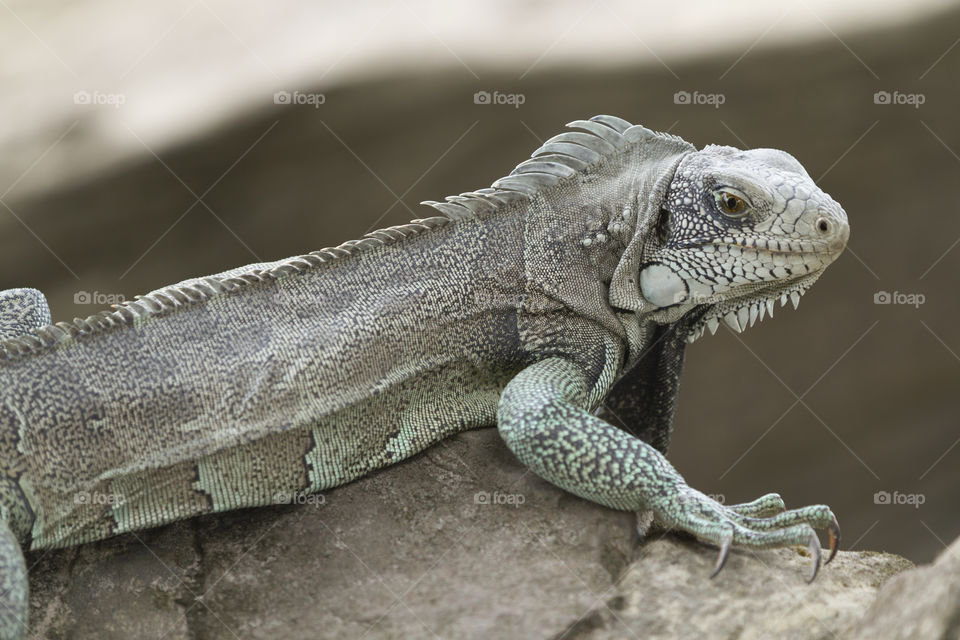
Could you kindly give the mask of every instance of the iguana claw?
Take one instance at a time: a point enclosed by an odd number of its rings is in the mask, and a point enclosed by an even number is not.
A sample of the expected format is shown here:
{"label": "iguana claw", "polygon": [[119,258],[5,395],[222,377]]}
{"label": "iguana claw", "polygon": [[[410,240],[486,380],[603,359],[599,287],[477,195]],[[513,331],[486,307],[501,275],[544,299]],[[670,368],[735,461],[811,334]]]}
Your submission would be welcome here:
{"label": "iguana claw", "polygon": [[722,570],[726,563],[733,540],[733,532],[732,528],[722,539],[718,558],[714,568],[710,576],[711,579],[715,577]]}
{"label": "iguana claw", "polygon": [[829,564],[835,556],[839,548],[840,536],[840,529],[836,517],[833,517],[828,527],[829,535],[829,541],[830,553],[828,558],[824,564]]}
{"label": "iguana claw", "polygon": [[[723,568],[733,545],[756,549],[766,549],[799,545],[807,547],[814,562],[808,581],[813,581],[817,575],[821,565],[829,563],[836,555],[840,539],[840,530],[835,514],[825,505],[814,505],[788,510],[778,494],[768,494],[752,502],[730,505],[724,505],[685,484],[678,484],[655,516],[670,527],[687,531],[703,541],[719,546],[719,555],[710,578],[715,577]],[[821,562],[823,554],[817,531],[826,529],[829,533],[829,552],[825,562]]]}
{"label": "iguana claw", "polygon": [[811,584],[816,577],[821,563],[821,547],[818,536],[814,533],[811,537],[808,546],[808,548],[814,560],[811,574],[807,581],[807,582]]}

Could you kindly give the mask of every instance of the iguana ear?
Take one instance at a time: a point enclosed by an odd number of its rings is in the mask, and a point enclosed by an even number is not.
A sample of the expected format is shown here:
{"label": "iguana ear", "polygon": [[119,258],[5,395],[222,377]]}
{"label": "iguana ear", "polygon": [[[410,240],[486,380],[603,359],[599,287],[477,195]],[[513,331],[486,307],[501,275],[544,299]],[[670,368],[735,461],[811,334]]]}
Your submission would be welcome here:
{"label": "iguana ear", "polygon": [[634,211],[635,219],[634,234],[619,262],[612,277],[609,294],[609,303],[615,307],[636,312],[652,311],[660,306],[644,298],[640,286],[640,268],[647,250],[656,240],[655,228],[667,190],[682,159],[696,150],[694,146],[676,136],[652,131],[638,124],[626,130],[623,135],[632,141],[637,142],[636,160],[639,168],[636,175]]}

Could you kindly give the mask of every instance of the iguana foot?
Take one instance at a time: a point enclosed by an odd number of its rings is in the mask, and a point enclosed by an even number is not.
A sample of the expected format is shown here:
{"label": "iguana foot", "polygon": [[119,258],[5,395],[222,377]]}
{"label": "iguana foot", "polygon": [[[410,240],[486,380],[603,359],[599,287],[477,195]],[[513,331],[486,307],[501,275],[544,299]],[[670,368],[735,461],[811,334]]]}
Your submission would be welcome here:
{"label": "iguana foot", "polygon": [[768,494],[752,502],[726,506],[702,493],[684,485],[654,510],[658,519],[669,526],[686,531],[705,541],[718,545],[720,552],[711,577],[717,575],[723,567],[733,545],[755,549],[761,549],[797,545],[807,546],[813,559],[813,566],[808,582],[815,578],[820,567],[821,546],[815,529],[826,529],[829,534],[829,555],[825,564],[835,557],[840,538],[840,530],[835,514],[825,505],[814,505],[787,511],[779,494]]}

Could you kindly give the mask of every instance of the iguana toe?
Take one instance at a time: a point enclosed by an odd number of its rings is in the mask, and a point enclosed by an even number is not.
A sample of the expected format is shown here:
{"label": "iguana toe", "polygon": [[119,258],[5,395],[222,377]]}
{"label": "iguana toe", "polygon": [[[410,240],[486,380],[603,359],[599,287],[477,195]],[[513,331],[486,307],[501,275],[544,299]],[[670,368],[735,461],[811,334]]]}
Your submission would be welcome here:
{"label": "iguana toe", "polygon": [[761,518],[778,514],[786,510],[785,504],[781,496],[777,493],[769,493],[753,501],[745,503],[730,505],[730,509],[744,516]]}
{"label": "iguana toe", "polygon": [[786,527],[798,524],[807,524],[816,529],[829,529],[836,519],[831,509],[825,505],[811,505],[803,508],[786,510],[776,514],[763,517],[753,517],[745,516],[740,512],[729,508],[742,517],[732,519],[751,529],[759,531],[767,531]]}

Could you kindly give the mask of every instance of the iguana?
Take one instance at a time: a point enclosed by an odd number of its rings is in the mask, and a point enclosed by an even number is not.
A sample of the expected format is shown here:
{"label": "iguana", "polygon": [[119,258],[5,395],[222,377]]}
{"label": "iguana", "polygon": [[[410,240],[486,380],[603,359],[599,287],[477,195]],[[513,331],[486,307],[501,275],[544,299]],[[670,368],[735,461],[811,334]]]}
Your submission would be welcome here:
{"label": "iguana", "polygon": [[84,543],[197,515],[281,502],[281,496],[331,489],[408,457],[459,431],[496,425],[507,446],[535,473],[569,492],[614,509],[652,513],[660,522],[720,546],[715,576],[733,545],[757,548],[810,545],[814,579],[821,561],[817,527],[830,530],[830,561],[840,540],[836,517],[826,505],[787,510],[777,493],[728,507],[689,487],[666,458],[685,345],[723,322],[737,333],[773,312],[775,301],[796,300],[843,250],[849,234],[846,215],[790,154],[777,150],[707,146],[700,151],[680,138],[605,115],[573,122],[493,186],[428,204],[439,214],[370,233],[365,238],[277,262],[260,263],[158,289],[88,318],[51,324],[46,300],[36,289],[8,289],[0,298],[0,636],[20,639],[28,626],[27,579],[22,547],[46,549]]}

